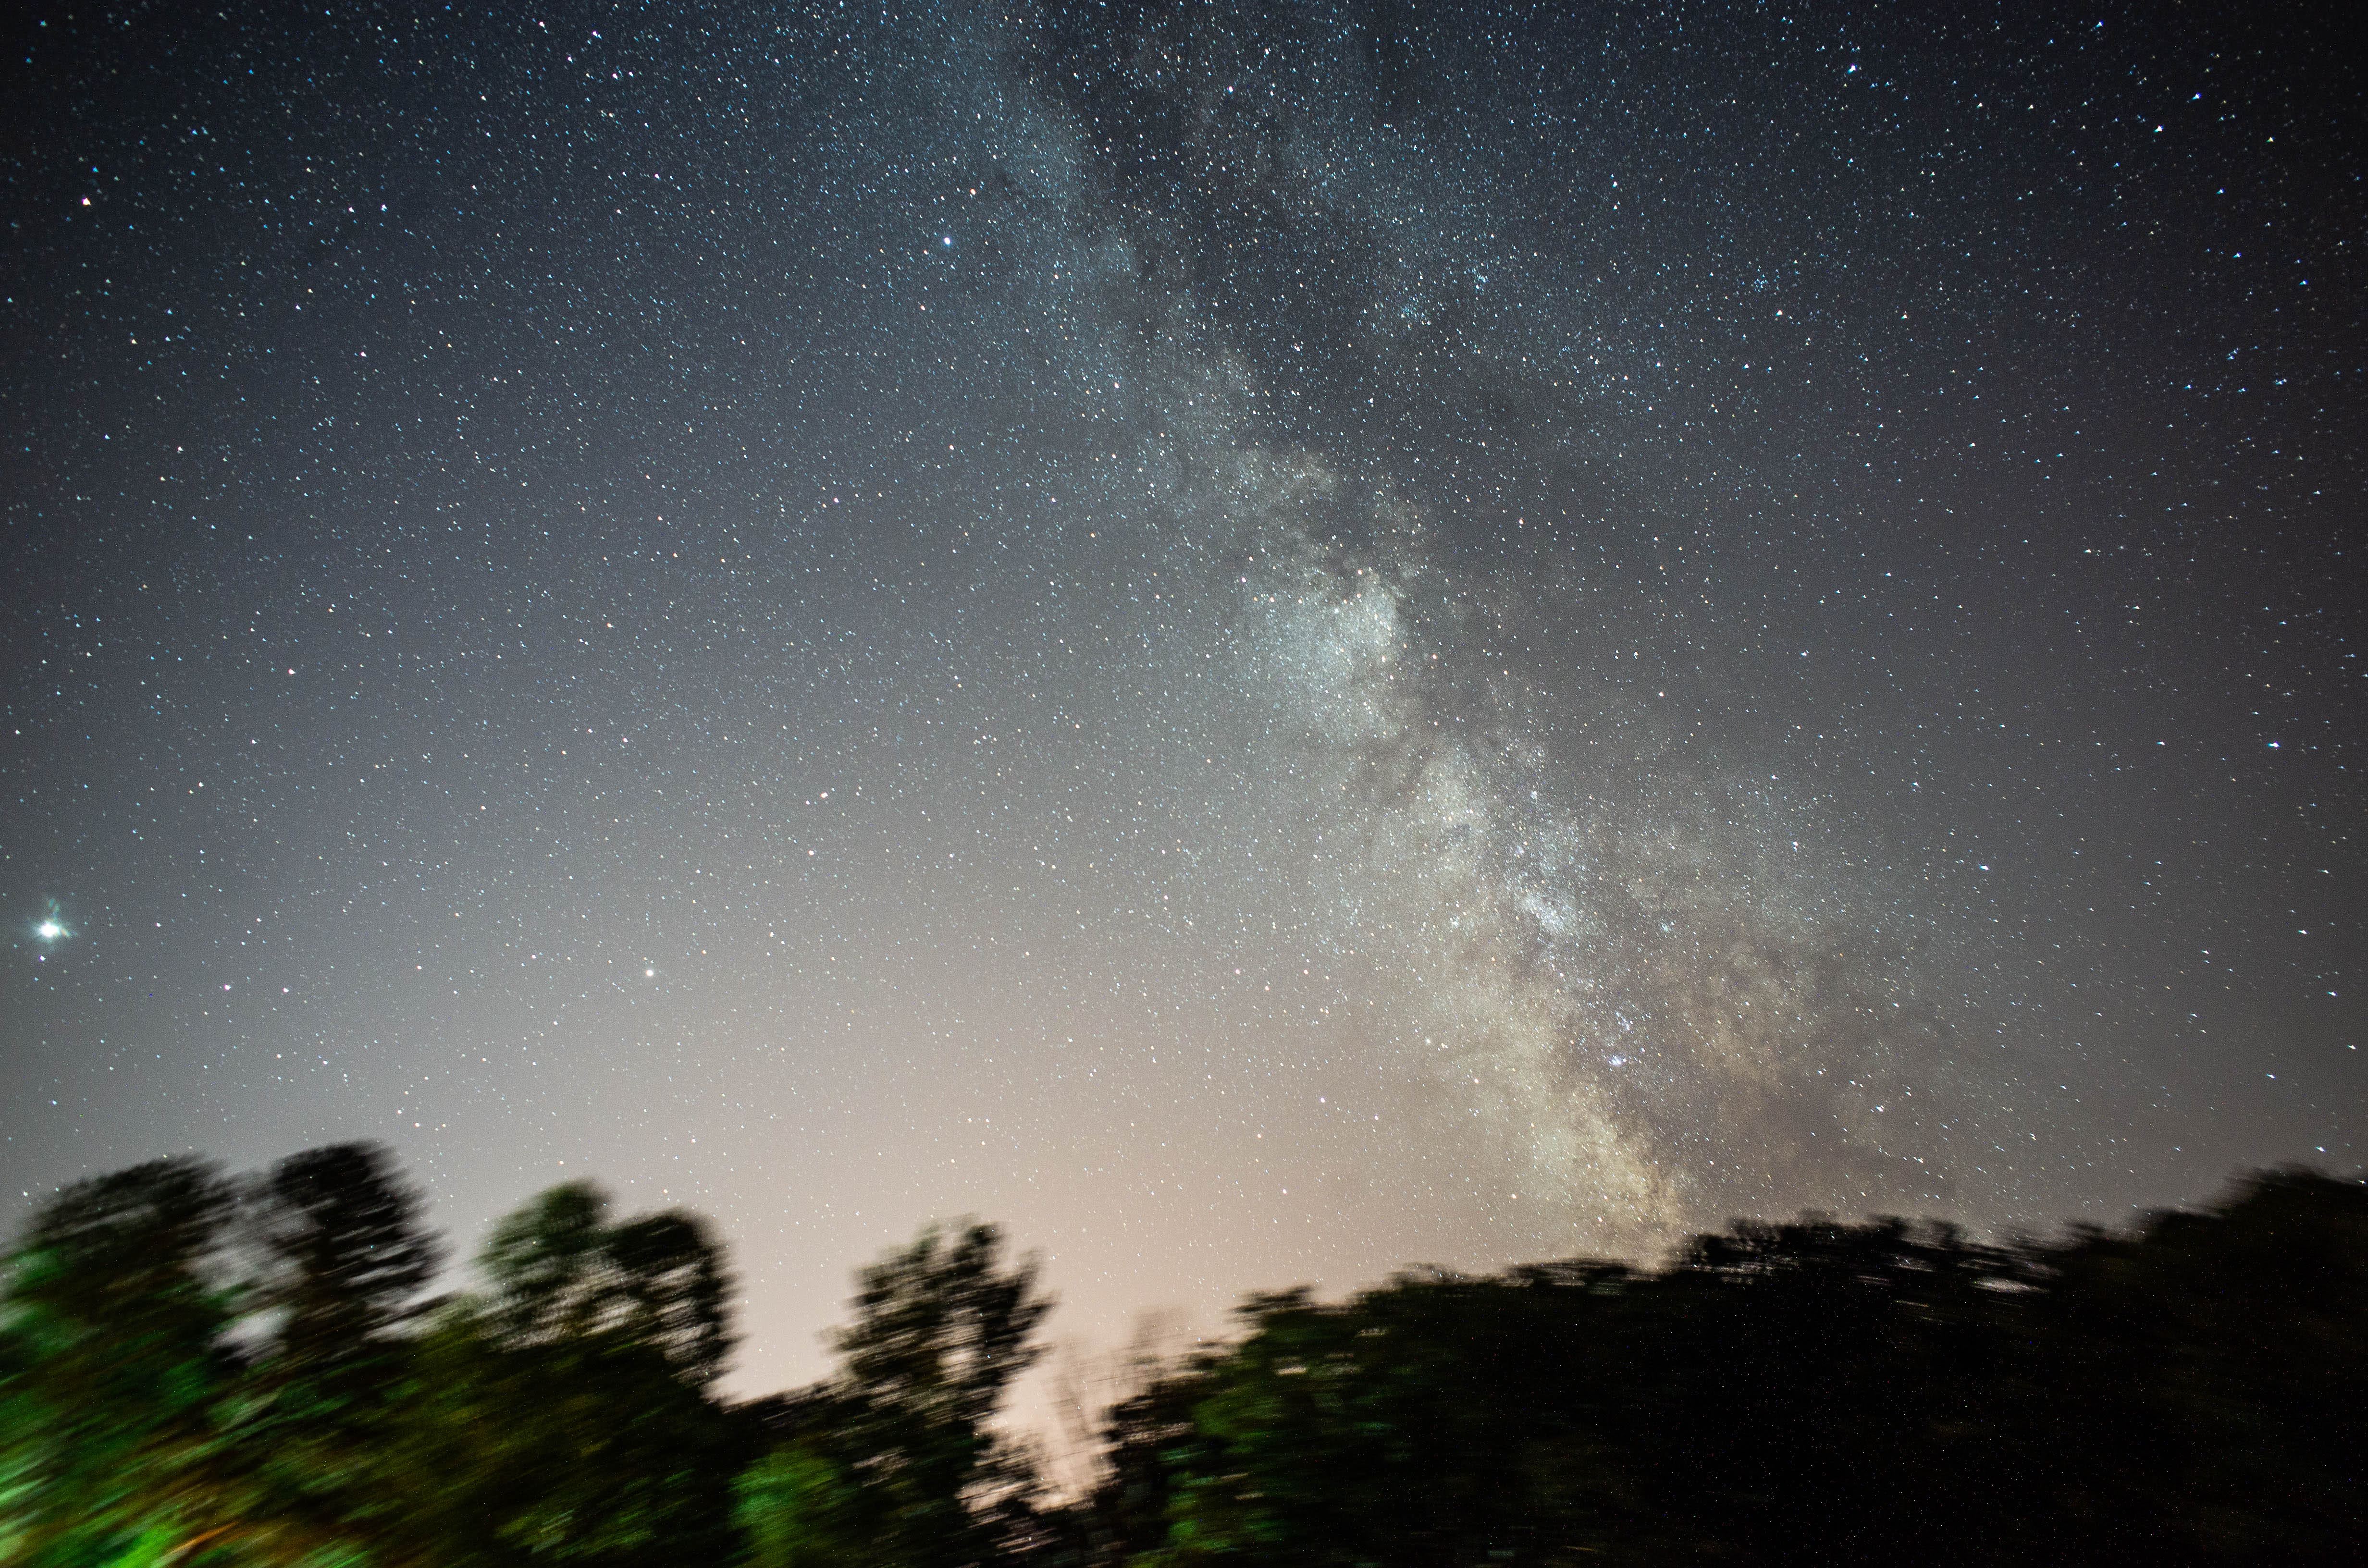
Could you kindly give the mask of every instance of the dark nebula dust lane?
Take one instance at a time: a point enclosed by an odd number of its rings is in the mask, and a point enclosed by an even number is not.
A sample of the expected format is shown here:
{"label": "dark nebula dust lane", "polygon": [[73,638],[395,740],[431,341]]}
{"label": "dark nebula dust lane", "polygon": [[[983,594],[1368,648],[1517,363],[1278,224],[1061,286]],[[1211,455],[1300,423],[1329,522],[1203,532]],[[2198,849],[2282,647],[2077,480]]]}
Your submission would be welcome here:
{"label": "dark nebula dust lane", "polygon": [[1970,8],[1083,5],[859,7],[829,5],[99,11],[39,19],[6,68],[5,712],[0,712],[5,1188],[20,1206],[74,1176],[182,1147],[246,1165],[334,1138],[391,1142],[464,1238],[532,1189],[578,1174],[715,1215],[738,1252],[756,1380],[804,1368],[852,1263],[935,1214],[985,1213],[1046,1254],[1069,1334],[1116,1339],[1137,1310],[1171,1306],[1212,1325],[1242,1290],[1587,1252],[1639,1255],[1736,1214],[1926,1212],[1999,1230],[2191,1199],[2240,1164],[2360,1162],[2364,278],[2359,84],[2306,13]]}

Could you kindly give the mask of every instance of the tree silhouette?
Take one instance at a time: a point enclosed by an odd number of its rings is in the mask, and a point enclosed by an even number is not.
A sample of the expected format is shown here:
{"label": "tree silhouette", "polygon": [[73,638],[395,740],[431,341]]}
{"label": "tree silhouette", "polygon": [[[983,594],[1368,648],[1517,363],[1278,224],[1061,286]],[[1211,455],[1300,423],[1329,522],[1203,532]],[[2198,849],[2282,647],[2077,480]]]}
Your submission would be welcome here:
{"label": "tree silhouette", "polygon": [[1000,1234],[991,1224],[967,1223],[950,1233],[934,1228],[860,1272],[854,1323],[834,1337],[841,1369],[825,1387],[778,1417],[799,1441],[744,1483],[742,1517],[746,1527],[791,1551],[792,1520],[830,1518],[809,1550],[822,1552],[831,1531],[849,1531],[868,1542],[869,1562],[907,1568],[946,1568],[1008,1560],[1022,1551],[1037,1530],[1027,1468],[988,1426],[1011,1381],[1037,1359],[1034,1331],[1053,1303],[1038,1290],[1033,1262],[1005,1263]]}
{"label": "tree silhouette", "polygon": [[302,1152],[238,1187],[198,1160],[163,1160],[72,1186],[40,1207],[7,1258],[0,1328],[0,1562],[34,1568],[1471,1568],[1505,1563],[2348,1563],[2358,1560],[2368,1478],[2368,1187],[2294,1169],[2249,1176],[2214,1206],[2044,1242],[1978,1245],[1947,1226],[1895,1220],[1741,1224],[1694,1240],[1656,1270],[1579,1259],[1477,1278],[1419,1268],[1338,1303],[1299,1290],[1248,1298],[1236,1339],[1160,1369],[1109,1414],[1098,1485],[1056,1503],[996,1419],[1051,1303],[992,1225],[933,1228],[860,1271],[835,1373],[814,1387],[734,1407],[713,1392],[731,1343],[728,1271],[705,1222],[677,1210],[619,1220],[587,1183],[552,1188],[495,1225],[478,1258],[481,1290],[428,1302],[438,1251],[391,1158],[373,1145]]}
{"label": "tree silhouette", "polygon": [[702,1223],[684,1215],[659,1215],[610,1226],[606,1196],[586,1183],[552,1188],[498,1223],[478,1260],[488,1290],[449,1304],[418,1347],[424,1392],[406,1432],[401,1468],[426,1483],[408,1522],[422,1558],[441,1564],[491,1564],[554,1559],[629,1568],[730,1560],[732,1480],[747,1453],[729,1415],[704,1393],[729,1346],[723,1261]]}
{"label": "tree silhouette", "polygon": [[414,1346],[404,1334],[439,1263],[441,1248],[421,1225],[421,1199],[401,1178],[387,1150],[373,1144],[344,1144],[306,1151],[280,1162],[246,1191],[245,1228],[256,1257],[256,1277],[245,1304],[268,1332],[251,1345],[234,1411],[233,1433],[251,1460],[258,1510],[301,1523],[309,1536],[364,1539],[384,1531],[408,1511],[410,1487],[387,1463],[404,1403],[416,1393]]}

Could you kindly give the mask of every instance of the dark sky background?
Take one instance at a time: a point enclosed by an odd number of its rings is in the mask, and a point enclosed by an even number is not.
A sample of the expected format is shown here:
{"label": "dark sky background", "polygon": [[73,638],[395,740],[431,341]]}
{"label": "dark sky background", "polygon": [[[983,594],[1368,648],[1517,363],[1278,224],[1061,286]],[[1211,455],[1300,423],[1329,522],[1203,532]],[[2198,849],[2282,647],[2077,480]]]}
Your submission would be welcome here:
{"label": "dark sky background", "polygon": [[5,78],[5,686],[0,687],[0,1185],[14,1213],[68,1178],[187,1148],[246,1166],[330,1139],[391,1142],[459,1240],[552,1181],[596,1175],[629,1207],[688,1203],[721,1222],[746,1283],[749,1387],[810,1372],[855,1264],[933,1216],[979,1212],[1045,1254],[1065,1335],[1115,1341],[1145,1307],[1214,1325],[1243,1290],[1659,1245],[1736,1214],[1923,1212],[2001,1230],[2200,1199],[2242,1164],[2360,1165],[2363,1074],[2363,217],[2361,85],[2323,7],[847,6],[92,6],[17,28]]}

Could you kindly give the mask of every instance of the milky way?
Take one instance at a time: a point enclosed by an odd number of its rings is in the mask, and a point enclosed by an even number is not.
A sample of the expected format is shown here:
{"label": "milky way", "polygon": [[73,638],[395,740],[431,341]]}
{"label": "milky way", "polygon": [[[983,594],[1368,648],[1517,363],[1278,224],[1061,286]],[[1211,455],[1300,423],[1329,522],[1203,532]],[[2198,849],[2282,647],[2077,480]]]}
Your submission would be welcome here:
{"label": "milky way", "polygon": [[76,1175],[186,1147],[245,1165],[332,1138],[392,1142],[464,1238],[530,1190],[579,1174],[720,1220],[746,1284],[750,1387],[810,1369],[850,1266],[934,1215],[984,1213],[1045,1254],[1067,1333],[1110,1339],[1160,1306],[1212,1328],[1241,1290],[1592,1251],[1639,1256],[1736,1214],[1934,1212],[1990,1231],[2194,1199],[2240,1163],[2359,1161],[2363,379],[2358,87],[2324,43],[2264,18],[2162,28],[2144,12],[1174,5],[856,9],[828,6],[55,15],[9,70],[7,640],[0,878],[15,926],[0,1029],[11,1085],[0,1163],[19,1207]]}

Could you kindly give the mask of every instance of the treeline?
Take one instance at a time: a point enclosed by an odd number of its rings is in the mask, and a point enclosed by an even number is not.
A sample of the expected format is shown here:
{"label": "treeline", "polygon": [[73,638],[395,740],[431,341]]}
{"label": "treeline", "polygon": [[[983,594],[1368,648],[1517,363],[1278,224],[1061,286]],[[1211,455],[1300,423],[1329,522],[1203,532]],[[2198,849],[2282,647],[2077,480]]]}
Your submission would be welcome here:
{"label": "treeline", "polygon": [[994,1417],[1031,1361],[1049,1298],[988,1225],[933,1230],[861,1271],[832,1376],[799,1392],[734,1403],[713,1388],[732,1346],[725,1261],[704,1222],[681,1211],[620,1219],[589,1185],[556,1187],[499,1223],[477,1257],[475,1290],[431,1299],[443,1256],[384,1151],[351,1144],[307,1152],[242,1181],[193,1160],[162,1161],[71,1187],[40,1209],[8,1256],[0,1337],[0,1562],[37,1568],[472,1568],[566,1562],[601,1568],[797,1568],[1251,1564],[1442,1568],[1499,1563],[2357,1562],[2368,1498],[2368,1187],[2298,1170],[2252,1176],[2208,1211],[2159,1214],[2134,1231],[1995,1246],[1930,1222],[1751,1224],[1697,1239],[1660,1269],[1570,1261],[1479,1278],[1418,1271],[1336,1305],[1297,1292],[1249,1298],[1232,1343],[1149,1370],[1107,1414],[1086,1494],[1055,1497]]}

